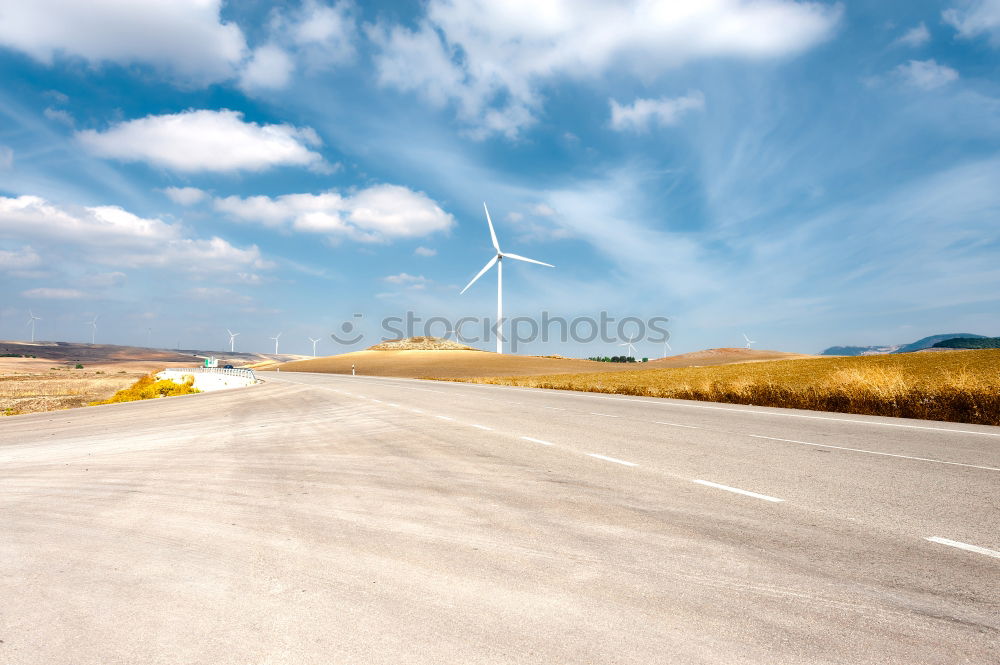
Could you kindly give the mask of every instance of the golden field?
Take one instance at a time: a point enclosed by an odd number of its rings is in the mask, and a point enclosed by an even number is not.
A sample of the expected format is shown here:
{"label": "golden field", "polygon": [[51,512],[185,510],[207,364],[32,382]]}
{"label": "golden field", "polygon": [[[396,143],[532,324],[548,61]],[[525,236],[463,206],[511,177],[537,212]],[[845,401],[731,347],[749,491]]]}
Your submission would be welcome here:
{"label": "golden field", "polygon": [[996,425],[1000,425],[1000,350],[928,352],[857,357],[809,358],[700,367],[631,370],[614,372],[561,374],[513,377],[495,376],[468,380],[482,383],[708,401],[753,405]]}

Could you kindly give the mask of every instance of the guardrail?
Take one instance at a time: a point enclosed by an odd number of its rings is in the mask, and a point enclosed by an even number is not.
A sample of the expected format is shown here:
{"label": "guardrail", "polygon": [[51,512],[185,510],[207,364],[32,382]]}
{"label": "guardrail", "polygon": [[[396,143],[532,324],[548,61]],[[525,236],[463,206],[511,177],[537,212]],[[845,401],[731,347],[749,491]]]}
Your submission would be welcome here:
{"label": "guardrail", "polygon": [[218,374],[241,377],[249,379],[253,381],[258,381],[253,369],[243,368],[193,367],[195,368],[169,368],[167,371],[183,373],[199,373]]}

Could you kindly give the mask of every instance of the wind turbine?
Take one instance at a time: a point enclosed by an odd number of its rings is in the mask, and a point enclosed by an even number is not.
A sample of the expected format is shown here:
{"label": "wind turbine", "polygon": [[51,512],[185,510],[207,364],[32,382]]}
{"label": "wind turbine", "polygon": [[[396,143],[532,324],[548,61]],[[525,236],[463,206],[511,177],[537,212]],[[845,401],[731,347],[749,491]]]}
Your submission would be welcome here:
{"label": "wind turbine", "polygon": [[316,356],[316,345],[319,340],[320,342],[319,338],[315,339],[310,337],[308,338],[312,343],[313,347],[313,351],[312,355],[314,359]]}
{"label": "wind turbine", "polygon": [[151,327],[147,327],[147,348],[151,348],[151,334],[152,330]]}
{"label": "wind turbine", "polygon": [[94,319],[86,324],[92,326],[92,339],[91,344],[95,343],[98,315],[95,315]]}
{"label": "wind turbine", "polygon": [[745,348],[747,349],[751,349],[751,345],[757,342],[752,340],[744,333],[743,334],[744,338],[746,342]]}
{"label": "wind turbine", "polygon": [[280,331],[276,336],[268,338],[275,341],[275,350],[274,354],[277,355],[278,353],[278,341],[282,333]]}
{"label": "wind turbine", "polygon": [[619,346],[627,346],[629,353],[629,357],[634,357],[635,352],[636,350],[632,343],[635,338],[634,336],[630,338],[629,337],[626,343],[619,344]]}
{"label": "wind turbine", "polygon": [[29,319],[26,325],[31,326],[31,342],[35,342],[35,322],[42,319],[40,317],[35,316],[29,308]]}
{"label": "wind turbine", "polygon": [[234,333],[231,330],[227,329],[230,339],[231,353],[234,352],[234,341],[236,336],[240,335],[240,332]]}
{"label": "wind turbine", "polygon": [[672,348],[667,340],[664,340],[664,352],[663,357],[667,357],[667,352],[668,350],[672,351]]}
{"label": "wind turbine", "polygon": [[554,267],[553,265],[511,253],[505,253],[501,251],[489,213],[485,201],[484,208],[494,249],[496,254],[466,286],[459,294],[463,293],[495,264],[497,268],[498,285],[497,290],[497,328],[496,353],[503,354],[503,311],[502,288],[502,260],[506,258],[533,263],[549,267]]}

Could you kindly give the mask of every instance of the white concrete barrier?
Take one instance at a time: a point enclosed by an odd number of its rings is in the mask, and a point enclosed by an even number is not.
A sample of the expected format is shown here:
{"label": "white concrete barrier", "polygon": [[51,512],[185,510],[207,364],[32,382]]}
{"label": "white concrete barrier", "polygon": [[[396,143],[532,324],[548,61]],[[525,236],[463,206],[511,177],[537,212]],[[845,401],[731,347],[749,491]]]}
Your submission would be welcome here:
{"label": "white concrete barrier", "polygon": [[195,368],[173,368],[162,371],[157,374],[157,378],[163,380],[170,380],[179,384],[185,383],[188,377],[194,377],[193,387],[203,392],[250,386],[259,382],[252,370],[246,369],[206,368],[199,367]]}

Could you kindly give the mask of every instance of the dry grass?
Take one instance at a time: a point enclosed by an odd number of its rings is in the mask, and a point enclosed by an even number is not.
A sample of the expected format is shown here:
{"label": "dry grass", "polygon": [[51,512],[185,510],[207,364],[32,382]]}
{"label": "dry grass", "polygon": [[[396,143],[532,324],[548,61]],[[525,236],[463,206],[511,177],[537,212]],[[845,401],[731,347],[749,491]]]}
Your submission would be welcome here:
{"label": "dry grass", "polygon": [[1,358],[0,363],[0,416],[24,414],[81,407],[95,401],[106,400],[116,392],[130,386],[138,379],[155,369],[161,369],[165,366],[189,366],[194,363],[165,362],[156,360],[100,360],[95,358],[93,363],[86,362],[83,369],[75,369],[76,359],[22,358]]}
{"label": "dry grass", "polygon": [[475,378],[473,382],[707,401],[996,425],[1000,425],[1000,350],[977,350],[946,353],[923,353],[841,358],[822,358],[723,365],[713,367],[633,370],[610,373],[554,374],[537,376]]}
{"label": "dry grass", "polygon": [[136,380],[137,373],[111,374],[85,370],[58,369],[25,373],[10,373],[0,377],[0,415],[14,415],[79,407],[95,400],[102,399],[131,384]]}
{"label": "dry grass", "polygon": [[186,375],[184,384],[178,384],[171,380],[157,380],[154,372],[141,378],[129,387],[118,391],[109,399],[91,402],[90,405],[109,404],[158,398],[172,396],[199,393],[193,386],[195,379],[194,375]]}

